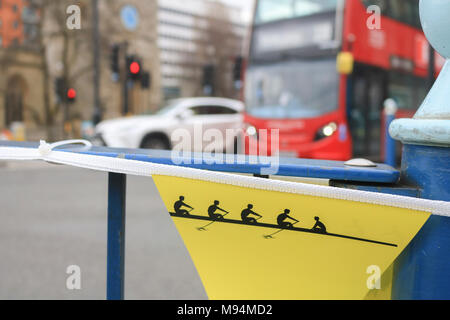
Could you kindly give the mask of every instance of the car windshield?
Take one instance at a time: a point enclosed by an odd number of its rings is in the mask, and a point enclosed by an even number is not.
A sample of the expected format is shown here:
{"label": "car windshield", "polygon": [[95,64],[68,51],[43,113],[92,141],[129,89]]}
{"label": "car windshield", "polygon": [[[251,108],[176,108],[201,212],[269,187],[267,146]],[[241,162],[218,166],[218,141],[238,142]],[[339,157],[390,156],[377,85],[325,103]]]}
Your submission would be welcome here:
{"label": "car windshield", "polygon": [[169,100],[166,106],[161,109],[154,114],[158,115],[166,115],[168,114],[178,107],[181,101],[180,99],[176,99],[174,100]]}
{"label": "car windshield", "polygon": [[247,112],[251,115],[262,118],[313,118],[336,110],[338,105],[338,74],[336,70],[336,57],[324,59],[283,62],[271,65],[251,66],[248,70],[245,89]]}
{"label": "car windshield", "polygon": [[307,16],[324,12],[336,10],[337,0],[259,0],[255,18],[255,23],[260,24],[275,21],[292,18]]}

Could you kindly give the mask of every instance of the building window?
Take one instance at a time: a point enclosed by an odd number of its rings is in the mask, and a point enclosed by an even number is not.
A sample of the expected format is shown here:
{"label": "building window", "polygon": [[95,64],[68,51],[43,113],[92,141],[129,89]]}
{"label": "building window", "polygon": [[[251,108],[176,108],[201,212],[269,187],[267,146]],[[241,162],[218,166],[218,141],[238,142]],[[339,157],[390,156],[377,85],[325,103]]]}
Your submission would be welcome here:
{"label": "building window", "polygon": [[181,97],[181,89],[178,87],[163,87],[163,90],[164,100],[168,100],[175,99]]}
{"label": "building window", "polygon": [[23,79],[18,77],[13,77],[8,81],[5,94],[5,124],[8,126],[15,122],[24,122],[24,102],[26,85]]}
{"label": "building window", "polygon": [[14,29],[18,29],[19,25],[19,21],[17,20],[16,19],[13,23],[13,27]]}
{"label": "building window", "polygon": [[15,3],[12,7],[13,12],[18,12],[18,7]]}

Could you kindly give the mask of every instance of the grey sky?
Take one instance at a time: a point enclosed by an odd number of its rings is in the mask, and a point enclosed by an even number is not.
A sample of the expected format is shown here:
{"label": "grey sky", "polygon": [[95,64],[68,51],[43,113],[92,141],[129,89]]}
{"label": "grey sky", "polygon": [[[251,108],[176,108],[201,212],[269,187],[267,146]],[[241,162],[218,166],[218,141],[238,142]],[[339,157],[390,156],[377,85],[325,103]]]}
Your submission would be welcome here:
{"label": "grey sky", "polygon": [[255,0],[218,0],[220,1],[233,6],[237,7],[241,7],[243,11],[243,18],[247,20],[248,21],[250,21]]}

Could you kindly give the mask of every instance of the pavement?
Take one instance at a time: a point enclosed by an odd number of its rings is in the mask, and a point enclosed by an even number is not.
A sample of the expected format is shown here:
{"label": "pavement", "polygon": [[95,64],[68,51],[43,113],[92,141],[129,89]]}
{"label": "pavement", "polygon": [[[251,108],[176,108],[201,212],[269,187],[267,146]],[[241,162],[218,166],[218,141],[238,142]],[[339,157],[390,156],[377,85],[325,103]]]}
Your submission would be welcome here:
{"label": "pavement", "polygon": [[[107,192],[107,174],[87,170],[36,162],[0,162],[0,299],[105,299],[106,284]],[[129,176],[127,182],[126,261],[125,299],[207,299],[206,294],[190,257],[150,178],[134,177]],[[66,282],[69,275],[65,272],[70,264],[81,267],[81,290],[67,290]]]}

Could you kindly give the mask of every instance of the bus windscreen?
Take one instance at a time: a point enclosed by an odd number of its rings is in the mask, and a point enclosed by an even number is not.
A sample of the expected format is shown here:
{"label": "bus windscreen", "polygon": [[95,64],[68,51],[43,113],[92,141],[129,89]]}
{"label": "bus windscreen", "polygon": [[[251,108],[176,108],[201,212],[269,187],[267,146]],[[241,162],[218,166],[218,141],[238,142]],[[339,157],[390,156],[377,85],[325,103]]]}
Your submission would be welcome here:
{"label": "bus windscreen", "polygon": [[336,71],[336,61],[333,57],[329,58],[288,61],[267,65],[251,65],[247,71],[245,90],[247,113],[255,117],[271,119],[314,118],[331,112],[337,109],[339,77]]}
{"label": "bus windscreen", "polygon": [[335,11],[337,6],[337,0],[259,0],[256,12],[255,20],[255,24],[262,24],[274,21],[285,20],[285,19],[303,17],[325,12]]}

